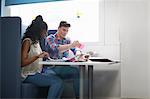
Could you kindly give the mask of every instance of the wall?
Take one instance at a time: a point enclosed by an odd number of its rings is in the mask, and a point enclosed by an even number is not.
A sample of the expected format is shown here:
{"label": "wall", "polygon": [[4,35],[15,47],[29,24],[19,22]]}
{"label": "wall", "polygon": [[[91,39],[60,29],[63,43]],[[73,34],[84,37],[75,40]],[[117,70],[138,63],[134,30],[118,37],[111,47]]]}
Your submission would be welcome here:
{"label": "wall", "polygon": [[148,17],[147,14],[147,0],[120,0],[120,15],[121,19],[120,26],[121,46],[121,96],[125,98],[129,97],[132,98],[147,98],[148,96],[148,41],[147,22]]}
{"label": "wall", "polygon": [[148,63],[149,61],[148,65],[149,69],[148,67],[148,74],[149,72],[148,78],[149,76],[148,80],[149,78],[149,86],[148,87],[149,89],[148,94],[150,99],[150,1],[148,0],[148,4],[147,2],[148,6],[148,35],[149,33],[148,38],[149,42],[148,40],[148,44],[149,50],[148,48],[149,52],[149,56],[148,61],[149,59]]}
{"label": "wall", "polygon": [[87,46],[85,50],[94,51],[98,53],[99,55],[99,56],[108,58],[116,60],[120,60],[120,37],[119,32],[120,28],[119,26],[120,22],[119,17],[120,19],[119,12],[119,0],[103,0],[104,4],[104,35],[102,35],[104,38],[104,43],[98,46],[92,46],[94,45],[88,46]]}
{"label": "wall", "polygon": [[3,16],[5,11],[5,7],[4,9],[5,5],[4,7],[5,3],[5,0],[1,0],[1,16]]}
{"label": "wall", "polygon": [[5,0],[1,0],[1,4],[2,2],[1,7],[1,16],[10,16],[10,11],[9,7],[6,7],[5,4]]}
{"label": "wall", "polygon": [[[119,32],[120,28],[119,26],[120,22],[119,9],[119,0],[105,0],[104,7],[104,40],[104,44],[99,46],[88,46],[89,51],[90,50],[94,50],[97,52],[99,52],[99,56],[105,57],[116,60],[120,60],[120,37]],[[94,68],[94,94],[94,99],[107,99],[108,97],[112,97],[109,99],[113,98],[122,96],[121,95],[121,89],[120,68],[115,69],[112,67],[113,69],[105,69],[103,70],[101,66],[97,66],[95,67]],[[120,64],[115,64],[115,66],[119,66],[120,67]]]}

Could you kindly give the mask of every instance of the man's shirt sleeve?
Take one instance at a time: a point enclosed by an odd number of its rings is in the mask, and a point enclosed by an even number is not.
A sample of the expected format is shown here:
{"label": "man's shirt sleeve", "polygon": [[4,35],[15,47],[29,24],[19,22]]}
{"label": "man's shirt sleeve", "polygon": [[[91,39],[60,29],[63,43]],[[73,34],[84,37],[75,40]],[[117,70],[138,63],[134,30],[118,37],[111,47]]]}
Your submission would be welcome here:
{"label": "man's shirt sleeve", "polygon": [[[70,49],[74,54],[75,56],[77,51],[76,48],[72,48]],[[71,44],[71,42],[70,38],[66,38],[67,42],[67,44]]]}
{"label": "man's shirt sleeve", "polygon": [[47,37],[47,42],[46,46],[47,50],[52,58],[53,57],[55,56],[56,57],[59,57],[57,56],[59,52],[58,47],[59,45],[55,43],[55,37],[51,35]]}

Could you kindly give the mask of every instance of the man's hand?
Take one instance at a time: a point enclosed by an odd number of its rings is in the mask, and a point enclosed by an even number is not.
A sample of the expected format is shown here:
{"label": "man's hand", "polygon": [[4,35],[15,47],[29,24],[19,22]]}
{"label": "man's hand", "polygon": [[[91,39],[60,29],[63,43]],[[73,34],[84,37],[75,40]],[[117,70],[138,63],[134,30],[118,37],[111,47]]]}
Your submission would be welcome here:
{"label": "man's hand", "polygon": [[76,47],[80,47],[82,45],[78,42],[80,41],[74,41],[71,45],[71,47],[74,47],[72,48]]}
{"label": "man's hand", "polygon": [[85,54],[81,54],[76,56],[77,57],[77,61],[88,61],[89,59],[89,55]]}

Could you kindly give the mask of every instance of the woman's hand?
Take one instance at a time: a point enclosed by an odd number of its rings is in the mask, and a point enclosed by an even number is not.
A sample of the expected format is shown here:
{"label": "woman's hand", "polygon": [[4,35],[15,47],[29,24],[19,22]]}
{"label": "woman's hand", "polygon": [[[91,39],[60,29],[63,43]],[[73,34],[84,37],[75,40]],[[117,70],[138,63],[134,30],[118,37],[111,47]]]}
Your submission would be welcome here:
{"label": "woman's hand", "polygon": [[47,57],[48,59],[49,55],[47,52],[43,51],[40,55],[37,56],[40,58],[42,58]]}

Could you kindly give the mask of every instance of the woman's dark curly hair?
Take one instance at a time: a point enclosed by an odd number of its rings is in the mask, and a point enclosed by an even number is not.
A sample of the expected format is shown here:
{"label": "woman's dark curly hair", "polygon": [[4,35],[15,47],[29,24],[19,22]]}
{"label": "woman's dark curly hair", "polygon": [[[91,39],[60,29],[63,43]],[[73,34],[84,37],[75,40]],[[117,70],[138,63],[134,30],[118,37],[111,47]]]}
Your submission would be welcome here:
{"label": "woman's dark curly hair", "polygon": [[26,39],[24,38],[29,38],[33,41],[33,45],[35,42],[36,44],[38,40],[39,41],[41,38],[41,33],[43,30],[47,30],[48,28],[47,24],[45,23],[47,22],[44,22],[42,17],[43,16],[39,15],[35,18],[36,19],[32,21],[31,25],[28,26],[25,32],[22,40]]}

